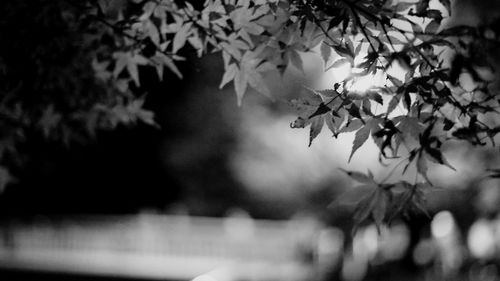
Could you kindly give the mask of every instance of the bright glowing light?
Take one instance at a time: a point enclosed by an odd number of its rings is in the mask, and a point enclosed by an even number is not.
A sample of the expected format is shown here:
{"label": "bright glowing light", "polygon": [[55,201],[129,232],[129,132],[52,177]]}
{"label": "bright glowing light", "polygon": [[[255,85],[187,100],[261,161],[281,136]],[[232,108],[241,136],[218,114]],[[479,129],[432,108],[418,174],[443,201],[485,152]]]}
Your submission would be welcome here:
{"label": "bright glowing light", "polygon": [[478,83],[476,82],[475,81],[471,74],[467,73],[461,73],[459,77],[459,82],[463,89],[468,92],[471,92],[478,87]]}
{"label": "bright glowing light", "polygon": [[431,223],[431,232],[434,237],[439,238],[443,238],[448,236],[453,233],[454,227],[454,220],[452,214],[448,211],[442,211],[437,214],[434,217]]}
{"label": "bright glowing light", "polygon": [[332,87],[334,83],[343,81],[351,75],[351,67],[350,63],[345,63],[340,65],[329,69],[324,73],[318,86],[320,88],[330,88]]}
{"label": "bright glowing light", "polygon": [[333,265],[337,265],[342,256],[343,251],[344,235],[342,231],[337,228],[331,227],[321,231],[318,238],[318,243],[316,248],[318,256],[318,264],[323,267],[329,268],[333,266]]}
{"label": "bright glowing light", "polygon": [[495,239],[494,234],[492,228],[489,223],[485,220],[478,220],[473,224],[469,230],[467,241],[468,246],[471,253],[474,257],[479,258],[486,258],[490,257],[494,254],[495,244]]}
{"label": "bright glowing light", "polygon": [[358,259],[368,259],[367,251],[366,246],[363,240],[362,234],[363,233],[359,232],[354,236],[352,244],[352,252],[353,258]]}
{"label": "bright glowing light", "polygon": [[365,245],[367,251],[371,259],[372,258],[376,255],[379,245],[379,234],[377,230],[375,225],[371,225],[364,231],[363,236],[363,241]]}
{"label": "bright glowing light", "polygon": [[239,241],[244,241],[251,238],[254,234],[255,230],[254,220],[243,210],[239,209],[235,209],[230,211],[227,218],[224,221],[224,226],[227,233],[231,239]]}
{"label": "bright glowing light", "polygon": [[344,237],[343,232],[339,229],[331,227],[321,231],[318,238],[318,246],[317,250],[320,255],[327,255],[336,254],[343,249]]}
{"label": "bright glowing light", "polygon": [[218,281],[217,279],[207,274],[203,274],[203,275],[198,276],[191,280],[194,281]]}
{"label": "bright glowing light", "polygon": [[378,74],[372,75],[367,75],[353,78],[349,84],[345,86],[347,87],[347,88],[350,92],[361,93],[361,94],[367,91],[372,88],[376,87],[380,87],[384,86],[384,82],[385,83],[383,74],[380,72],[376,73]]}
{"label": "bright glowing light", "polygon": [[364,259],[370,261],[374,259],[377,253],[379,246],[379,234],[374,224],[369,226],[358,231],[353,239],[352,252],[354,259]]}
{"label": "bright glowing light", "polygon": [[[290,130],[289,123],[298,117],[295,115],[277,116],[268,109],[256,105],[243,109],[243,124],[239,133],[240,143],[236,152],[232,154],[231,167],[240,181],[244,183],[251,190],[269,198],[295,198],[302,200],[305,186],[309,191],[320,187],[322,183],[335,179],[339,174],[331,172],[337,168],[365,170],[369,169],[376,174],[384,168],[378,163],[379,150],[371,138],[358,151],[349,164],[346,163],[351,151],[354,138],[354,133],[341,134],[336,140],[325,128],[314,142],[311,147],[306,146],[309,139],[309,130]],[[340,162],[339,159],[346,159]]]}

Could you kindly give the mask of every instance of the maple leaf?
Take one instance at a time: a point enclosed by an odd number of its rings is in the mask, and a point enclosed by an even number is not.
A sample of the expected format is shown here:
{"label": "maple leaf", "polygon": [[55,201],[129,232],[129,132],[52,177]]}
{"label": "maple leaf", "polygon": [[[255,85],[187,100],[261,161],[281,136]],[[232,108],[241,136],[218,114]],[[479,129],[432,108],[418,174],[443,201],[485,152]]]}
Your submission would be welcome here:
{"label": "maple leaf", "polygon": [[179,28],[175,34],[173,41],[172,50],[173,53],[177,53],[179,49],[181,49],[185,44],[192,31],[192,23],[186,23]]}
{"label": "maple leaf", "polygon": [[356,171],[351,171],[340,168],[341,171],[345,172],[348,176],[361,183],[368,184],[374,184],[375,182],[372,174],[366,174]]}
{"label": "maple leaf", "polygon": [[113,55],[116,60],[115,66],[113,72],[114,77],[117,78],[122,71],[126,68],[130,76],[136,85],[140,86],[139,76],[138,69],[138,65],[147,65],[148,61],[145,57],[139,54],[130,52],[117,52]]}
{"label": "maple leaf", "polygon": [[[311,118],[307,117],[302,117],[300,116],[294,121],[290,124],[291,128],[303,128],[309,125],[310,124],[309,144],[307,145],[311,146],[314,139],[319,135],[322,130],[323,126],[325,122],[325,117],[322,115],[318,115]],[[317,110],[315,106],[313,106],[308,110]],[[331,125],[327,126],[330,127]]]}
{"label": "maple leaf", "polygon": [[[260,16],[258,14],[254,14],[251,9],[242,6],[234,10],[229,15],[233,23],[236,30],[243,30],[248,33],[253,35],[257,35],[261,34],[265,29],[254,21]],[[245,2],[248,3],[250,2]]]}
{"label": "maple leaf", "polygon": [[[378,185],[375,181],[371,172],[367,174],[362,173],[357,171],[353,171],[341,169],[340,170],[346,173],[349,177],[362,184],[351,188],[349,188],[344,192],[329,205],[330,208],[334,208],[342,206],[347,206],[356,205],[357,212],[359,212],[360,205],[366,204],[369,200],[366,198],[371,198],[377,191]],[[364,215],[360,215],[361,217],[365,217]],[[369,210],[368,212],[368,213],[372,210]]]}
{"label": "maple leaf", "polygon": [[372,100],[380,104],[381,105],[383,105],[383,99],[381,95],[379,93],[372,90],[371,90],[367,92],[366,91],[366,96]]}
{"label": "maple leaf", "polygon": [[363,184],[365,185],[360,185],[349,188],[343,192],[328,205],[329,208],[349,207],[355,206],[355,205],[359,204],[362,199],[367,197],[371,195],[376,190],[377,186],[373,184]]}
{"label": "maple leaf", "polygon": [[309,141],[309,145],[307,146],[311,146],[313,141],[320,133],[322,129],[324,124],[324,120],[323,116],[316,116],[311,119],[311,123]]}
{"label": "maple leaf", "polygon": [[163,75],[163,71],[164,67],[166,67],[171,71],[180,79],[184,78],[182,74],[179,70],[175,64],[172,58],[169,57],[163,53],[159,52],[156,52],[156,53],[153,57],[149,58],[156,68],[158,74],[160,79],[162,79]]}
{"label": "maple leaf", "polygon": [[383,186],[377,185],[368,185],[363,188],[369,191],[369,193],[363,196],[358,202],[355,209],[353,217],[354,225],[353,232],[356,232],[357,227],[364,221],[371,217],[375,223],[378,231],[380,231],[380,227],[386,217],[388,208],[390,206],[392,197],[390,191],[383,188]]}
{"label": "maple leaf", "polygon": [[351,63],[352,65],[352,61],[348,60],[348,59],[341,57],[341,58],[332,63],[332,64],[325,69],[325,72],[333,68],[336,68],[341,66],[345,64],[346,63]]}
{"label": "maple leaf", "polygon": [[238,72],[238,68],[236,64],[232,63],[234,64],[231,64],[227,67],[226,68],[221,82],[219,86],[220,90],[221,89],[228,83],[233,80]]}
{"label": "maple leaf", "polygon": [[363,69],[362,74],[368,74],[370,73],[375,74],[377,69],[377,62],[379,55],[378,53],[374,52],[369,52],[364,61],[357,66],[357,68]]}
{"label": "maple leaf", "polygon": [[[385,120],[380,123],[384,126],[380,129],[372,130],[372,137],[375,143],[379,148],[382,156],[386,157],[385,149],[389,148],[392,153],[392,157],[396,157],[401,139],[398,134],[400,131],[397,129],[392,120]],[[394,146],[393,144],[394,141]]]}
{"label": "maple leaf", "polygon": [[350,162],[355,152],[366,142],[369,137],[372,130],[379,130],[380,128],[379,129],[380,120],[373,118],[372,118],[362,127],[356,132],[351,153],[349,158],[349,162]]}
{"label": "maple leaf", "polygon": [[311,146],[312,142],[319,134],[322,130],[323,126],[325,123],[335,137],[340,133],[338,130],[342,124],[345,116],[343,111],[337,112],[332,112],[332,106],[342,102],[339,98],[339,94],[334,90],[329,89],[316,91],[311,89],[307,89],[314,95],[311,95],[311,101],[302,99],[294,100],[291,101],[291,106],[295,108],[299,113],[299,117],[289,125],[293,128],[303,128],[310,124],[311,124],[309,140],[309,146]]}
{"label": "maple leaf", "polygon": [[395,198],[393,206],[394,211],[386,221],[390,224],[399,214],[404,213],[410,210],[415,209],[429,216],[425,206],[425,201],[423,197],[424,193],[435,189],[427,182],[420,182],[415,184],[411,184],[406,181],[402,181],[392,184],[390,189],[391,193]]}
{"label": "maple leaf", "polygon": [[439,149],[429,147],[425,147],[425,153],[429,156],[428,159],[438,164],[444,165],[455,171],[457,170],[447,161],[447,160]]}
{"label": "maple leaf", "polygon": [[396,124],[397,129],[402,133],[403,138],[406,138],[407,136],[411,136],[414,140],[418,140],[420,135],[424,129],[424,125],[422,125],[417,117],[399,116],[392,119],[393,123]]}
{"label": "maple leaf", "polygon": [[263,62],[263,59],[257,58],[255,53],[251,51],[247,51],[243,56],[239,64],[238,68],[230,70],[234,72],[234,84],[237,98],[237,102],[240,107],[248,84],[260,93],[266,96],[271,97],[271,93],[264,80],[261,73],[269,70],[273,68],[269,63]]}
{"label": "maple leaf", "polygon": [[359,130],[364,124],[360,119],[356,119],[352,120],[349,119],[347,123],[345,125],[340,131],[340,133],[354,132],[355,131]]}

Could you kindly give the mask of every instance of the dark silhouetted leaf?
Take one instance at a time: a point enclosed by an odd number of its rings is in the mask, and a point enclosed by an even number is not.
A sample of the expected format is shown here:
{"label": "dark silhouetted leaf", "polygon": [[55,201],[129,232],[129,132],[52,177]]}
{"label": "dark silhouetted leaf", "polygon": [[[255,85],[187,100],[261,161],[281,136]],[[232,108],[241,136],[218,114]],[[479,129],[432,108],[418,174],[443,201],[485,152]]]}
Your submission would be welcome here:
{"label": "dark silhouetted leaf", "polygon": [[320,104],[315,112],[310,116],[309,117],[310,119],[319,115],[322,115],[330,111],[331,111],[331,109],[323,103],[320,103]]}
{"label": "dark silhouetted leaf", "polygon": [[366,94],[370,99],[380,104],[381,105],[383,105],[383,100],[382,96],[378,93],[374,91],[368,91]]}
{"label": "dark silhouetted leaf", "polygon": [[443,122],[444,122],[443,130],[448,131],[454,127],[454,122],[450,120],[445,118]]}
{"label": "dark silhouetted leaf", "polygon": [[430,157],[429,159],[432,160],[437,163],[440,164],[444,165],[455,171],[457,171],[456,170],[445,158],[440,150],[428,147],[427,148],[426,146],[425,151]]}

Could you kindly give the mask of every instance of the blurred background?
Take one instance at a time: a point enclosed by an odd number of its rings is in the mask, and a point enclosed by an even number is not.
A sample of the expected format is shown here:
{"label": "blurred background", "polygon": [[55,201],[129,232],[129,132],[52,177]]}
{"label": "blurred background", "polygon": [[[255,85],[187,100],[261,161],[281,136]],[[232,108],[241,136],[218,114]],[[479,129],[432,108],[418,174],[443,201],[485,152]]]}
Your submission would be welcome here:
{"label": "blurred background", "polygon": [[[347,163],[354,136],[347,134],[336,139],[325,132],[308,148],[308,130],[292,130],[289,125],[296,117],[285,101],[307,94],[303,87],[326,88],[343,79],[350,70],[341,68],[324,73],[320,55],[302,54],[306,70],[302,73],[290,66],[281,77],[266,77],[276,100],[271,100],[252,91],[245,96],[242,107],[238,107],[232,87],[218,88],[223,69],[221,55],[209,55],[201,59],[186,50],[187,60],[179,65],[184,80],[169,73],[164,81],[157,81],[154,69],[140,68],[141,93],[146,93],[145,108],[154,111],[159,128],[143,124],[135,126],[119,126],[113,131],[99,131],[95,140],[66,146],[39,136],[28,137],[22,148],[26,158],[22,169],[15,171],[16,181],[6,187],[0,195],[0,280],[180,280],[207,281],[272,280],[499,280],[500,250],[500,188],[498,179],[484,179],[484,169],[498,167],[498,157],[486,148],[474,149],[462,143],[453,143],[446,147],[448,159],[458,172],[433,165],[430,177],[441,189],[428,195],[428,214],[412,213],[379,232],[373,224],[363,225],[352,237],[352,206],[331,209],[329,205],[341,194],[355,184],[339,168],[364,171],[371,170],[377,179],[385,178],[389,169],[378,162],[378,152],[374,144],[368,143]],[[498,16],[499,6],[495,1],[478,1],[458,0],[453,3],[455,13],[448,24],[476,24]]]}

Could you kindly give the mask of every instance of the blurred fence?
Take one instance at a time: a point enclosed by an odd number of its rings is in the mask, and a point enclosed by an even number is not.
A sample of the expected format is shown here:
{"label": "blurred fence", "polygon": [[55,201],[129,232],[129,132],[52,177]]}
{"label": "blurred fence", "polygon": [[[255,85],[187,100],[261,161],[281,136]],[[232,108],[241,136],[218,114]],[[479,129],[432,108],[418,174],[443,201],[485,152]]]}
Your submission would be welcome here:
{"label": "blurred fence", "polygon": [[[255,220],[247,216],[234,216],[218,218],[146,214],[131,216],[91,216],[66,218],[40,217],[27,222],[15,221],[0,223],[0,269],[9,271],[65,273],[92,276],[146,280],[236,281],[321,281],[330,278],[348,281],[372,280],[369,275],[384,269],[384,265],[391,266],[390,273],[385,280],[400,280],[405,273],[404,280],[451,280],[462,272],[487,271],[487,276],[497,276],[496,267],[489,266],[498,262],[500,227],[500,219],[478,219],[468,230],[460,231],[451,212],[444,210],[434,215],[428,226],[429,233],[425,232],[411,245],[409,228],[401,222],[379,229],[373,224],[362,226],[353,237],[346,242],[342,231],[334,227],[327,227],[313,219],[294,219],[286,221]],[[416,267],[422,270],[420,275],[404,272],[404,268],[399,268],[398,275],[394,274],[394,265],[405,257],[412,259]]]}
{"label": "blurred fence", "polygon": [[[329,235],[314,222],[294,221],[269,221],[240,217],[217,218],[157,215],[105,217],[100,216],[65,219],[39,219],[29,223],[16,222],[3,224],[0,229],[0,268],[86,274],[93,275],[106,275],[149,279],[190,280],[197,278],[202,281],[259,280],[309,280],[318,274],[318,242],[328,245],[331,249],[326,251],[329,257],[340,254],[342,245],[338,240],[341,236]],[[323,245],[321,253],[326,253]]]}

